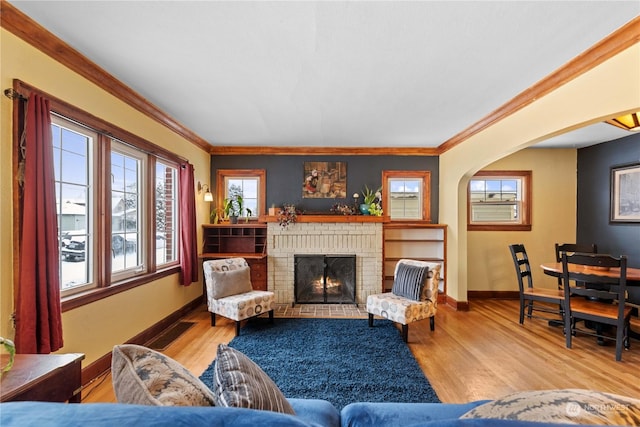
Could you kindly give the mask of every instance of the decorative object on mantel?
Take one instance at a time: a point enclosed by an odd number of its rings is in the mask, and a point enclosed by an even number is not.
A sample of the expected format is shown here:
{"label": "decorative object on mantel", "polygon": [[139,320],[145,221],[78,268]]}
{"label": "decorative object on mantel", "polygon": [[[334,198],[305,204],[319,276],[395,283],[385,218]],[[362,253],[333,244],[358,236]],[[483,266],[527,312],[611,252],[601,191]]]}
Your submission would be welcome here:
{"label": "decorative object on mantel", "polygon": [[278,222],[281,227],[286,229],[290,224],[294,224],[297,220],[297,216],[303,213],[297,209],[296,209],[295,205],[291,204],[285,204],[279,212],[277,216]]}
{"label": "decorative object on mantel", "polygon": [[6,365],[0,368],[0,377],[11,369],[13,365],[16,351],[15,346],[12,340],[0,337],[0,343],[9,354],[9,359]]}
{"label": "decorative object on mantel", "polygon": [[343,203],[336,203],[338,204],[334,204],[330,209],[330,212],[340,215],[354,215],[358,214],[357,208]]}
{"label": "decorative object on mantel", "polygon": [[363,201],[364,203],[360,205],[360,210],[362,214],[366,215],[370,215],[381,216],[383,212],[381,204],[381,200],[382,196],[381,193],[382,187],[380,187],[376,190],[369,189],[366,184],[363,193]]}

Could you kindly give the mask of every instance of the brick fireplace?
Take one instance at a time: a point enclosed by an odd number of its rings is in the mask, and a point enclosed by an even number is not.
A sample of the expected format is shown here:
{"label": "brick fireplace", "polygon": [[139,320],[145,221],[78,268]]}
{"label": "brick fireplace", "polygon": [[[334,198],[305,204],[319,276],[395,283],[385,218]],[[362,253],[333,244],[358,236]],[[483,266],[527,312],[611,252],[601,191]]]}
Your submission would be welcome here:
{"label": "brick fireplace", "polygon": [[268,270],[267,286],[269,290],[275,292],[276,302],[292,304],[295,302],[294,287],[295,278],[294,273],[295,268],[294,255],[299,254],[356,254],[356,277],[355,292],[357,304],[365,304],[368,295],[382,292],[382,253],[383,241],[382,222],[344,222],[344,218],[340,217],[343,222],[331,222],[331,216],[322,216],[315,220],[305,217],[305,222],[299,222],[282,229],[276,221],[267,224],[267,236]]}

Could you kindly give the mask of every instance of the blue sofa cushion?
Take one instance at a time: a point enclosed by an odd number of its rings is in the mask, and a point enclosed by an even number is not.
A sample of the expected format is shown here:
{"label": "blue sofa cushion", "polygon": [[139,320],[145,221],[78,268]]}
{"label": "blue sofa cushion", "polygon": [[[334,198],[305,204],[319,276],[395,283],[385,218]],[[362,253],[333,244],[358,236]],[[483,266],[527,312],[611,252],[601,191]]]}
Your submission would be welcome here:
{"label": "blue sofa cushion", "polygon": [[291,398],[287,399],[293,408],[297,417],[310,424],[315,424],[327,427],[340,427],[340,412],[329,402],[325,400],[315,399],[302,399]]}
{"label": "blue sofa cushion", "polygon": [[250,427],[261,426],[294,427],[321,427],[320,423],[311,423],[293,415],[241,408],[154,406],[105,403],[74,404],[43,402],[10,402],[0,404],[0,426],[5,427],[101,427],[128,426],[143,427],[147,426],[160,427]]}
{"label": "blue sofa cushion", "polygon": [[449,419],[456,419],[477,406],[489,401],[485,400],[463,404],[421,403],[402,403],[362,402],[352,403],[344,407],[341,412],[341,427],[371,427],[375,426],[396,427],[405,427],[411,425],[418,425],[432,421],[439,421]]}

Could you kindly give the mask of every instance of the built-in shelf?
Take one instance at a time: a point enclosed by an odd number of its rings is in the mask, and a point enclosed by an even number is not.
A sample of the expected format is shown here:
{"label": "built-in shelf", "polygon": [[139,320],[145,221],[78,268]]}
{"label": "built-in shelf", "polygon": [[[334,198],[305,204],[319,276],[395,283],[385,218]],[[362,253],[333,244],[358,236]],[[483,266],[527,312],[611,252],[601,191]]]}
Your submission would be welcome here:
{"label": "built-in shelf", "polygon": [[245,258],[251,269],[251,281],[255,290],[267,290],[267,272],[266,253],[267,231],[266,224],[252,222],[241,224],[202,224],[203,234],[202,259],[216,259],[238,257]]}
{"label": "built-in shelf", "polygon": [[440,224],[405,223],[392,223],[384,223],[383,230],[384,239],[383,246],[383,291],[390,291],[393,284],[395,266],[399,260],[405,258],[431,262],[441,263],[441,281],[439,285],[439,291],[442,296],[446,295],[446,283],[445,279],[446,263],[446,225]]}

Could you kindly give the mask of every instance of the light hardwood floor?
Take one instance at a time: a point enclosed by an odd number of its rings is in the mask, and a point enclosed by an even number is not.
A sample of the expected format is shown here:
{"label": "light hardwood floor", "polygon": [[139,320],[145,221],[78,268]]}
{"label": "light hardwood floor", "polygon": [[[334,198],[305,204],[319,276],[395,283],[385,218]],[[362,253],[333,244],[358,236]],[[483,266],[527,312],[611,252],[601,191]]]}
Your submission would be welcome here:
{"label": "light hardwood floor", "polygon": [[[472,300],[469,312],[458,312],[444,305],[438,307],[435,331],[430,333],[428,320],[411,324],[409,331],[409,346],[441,400],[447,403],[458,403],[481,399],[493,399],[512,392],[535,389],[576,388],[591,389],[640,398],[640,341],[631,339],[631,350],[623,352],[623,361],[616,362],[613,342],[606,346],[597,346],[593,337],[579,336],[573,339],[573,349],[566,349],[562,328],[550,327],[545,320],[525,320],[524,326],[518,324],[518,302],[513,300]],[[213,360],[218,343],[227,343],[235,336],[234,322],[218,317],[217,327],[210,327],[208,311],[203,306],[182,319],[197,323],[166,348],[163,353],[175,359],[196,375],[200,375]],[[83,402],[115,402],[110,375],[104,375],[83,390]],[[325,316],[328,311],[312,307],[294,313],[289,310],[276,315],[276,322],[279,315],[306,317]],[[366,321],[362,312],[343,312],[330,311],[329,317],[357,317]],[[640,331],[640,322],[636,317],[633,321],[635,331]]]}

